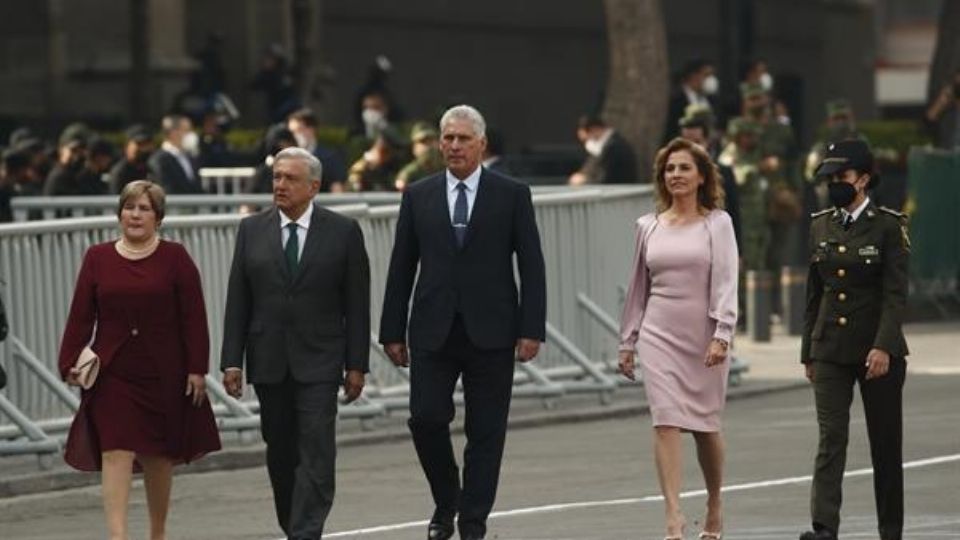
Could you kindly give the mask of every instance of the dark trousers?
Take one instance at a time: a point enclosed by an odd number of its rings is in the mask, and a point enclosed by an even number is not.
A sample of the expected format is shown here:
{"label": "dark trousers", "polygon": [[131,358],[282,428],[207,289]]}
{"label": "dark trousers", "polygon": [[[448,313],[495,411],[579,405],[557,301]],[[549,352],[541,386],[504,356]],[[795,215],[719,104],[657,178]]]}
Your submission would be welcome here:
{"label": "dark trousers", "polygon": [[325,521],[332,506],[335,490],[335,479],[337,396],[339,385],[334,383],[298,383],[288,376],[286,380],[278,384],[256,384],[255,389],[260,402],[261,429],[266,446],[267,467],[273,491],[278,524],[291,540],[317,540],[321,538]]}
{"label": "dark trousers", "polygon": [[[454,516],[459,512],[458,525],[461,535],[469,533],[484,535],[486,531],[486,520],[494,504],[505,439],[514,370],[514,349],[480,350],[470,342],[459,316],[454,323],[445,344],[440,351],[411,350],[410,428],[418,456],[431,490],[435,505],[434,522],[452,522]],[[465,404],[465,432],[467,440],[464,457],[462,490],[448,426],[455,416],[455,406],[452,398],[457,380],[461,375]]]}
{"label": "dark trousers", "polygon": [[881,540],[900,540],[902,535],[904,507],[903,501],[902,436],[902,390],[905,379],[906,363],[903,358],[891,358],[889,371],[886,375],[869,381],[865,379],[866,370],[863,364],[847,365],[818,360],[814,365],[814,391],[820,435],[811,495],[811,514],[815,527],[824,527],[836,533],[839,527],[843,477],[846,461],[850,411],[855,383],[859,385],[864,409],[874,472],[874,488],[879,531]]}

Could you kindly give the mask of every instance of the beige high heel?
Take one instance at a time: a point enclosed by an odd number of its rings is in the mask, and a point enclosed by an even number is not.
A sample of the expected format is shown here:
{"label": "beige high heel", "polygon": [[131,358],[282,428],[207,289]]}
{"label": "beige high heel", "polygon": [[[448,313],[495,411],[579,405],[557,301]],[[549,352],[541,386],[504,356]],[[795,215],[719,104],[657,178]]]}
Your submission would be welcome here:
{"label": "beige high heel", "polygon": [[699,540],[722,540],[722,532],[713,532],[703,531],[698,536]]}

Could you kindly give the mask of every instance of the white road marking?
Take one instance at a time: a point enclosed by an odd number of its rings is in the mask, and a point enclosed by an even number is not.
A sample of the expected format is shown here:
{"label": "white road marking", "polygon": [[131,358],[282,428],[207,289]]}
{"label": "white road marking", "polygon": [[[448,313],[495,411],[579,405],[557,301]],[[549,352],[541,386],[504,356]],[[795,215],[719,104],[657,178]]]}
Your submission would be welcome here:
{"label": "white road marking", "polygon": [[[649,495],[642,497],[554,504],[492,512],[489,518],[498,518],[601,507],[618,506],[663,501],[663,495]],[[408,522],[371,527],[325,534],[323,538],[343,538],[422,527],[428,526],[428,519]],[[724,486],[721,490],[726,493],[797,484],[809,483],[812,479],[812,475],[807,475]],[[952,454],[907,462],[903,464],[904,469],[913,469],[960,461],[960,454]],[[873,472],[872,468],[863,468],[845,472],[845,477],[871,476]],[[695,490],[681,493],[680,498],[702,497],[706,495],[706,490]]]}

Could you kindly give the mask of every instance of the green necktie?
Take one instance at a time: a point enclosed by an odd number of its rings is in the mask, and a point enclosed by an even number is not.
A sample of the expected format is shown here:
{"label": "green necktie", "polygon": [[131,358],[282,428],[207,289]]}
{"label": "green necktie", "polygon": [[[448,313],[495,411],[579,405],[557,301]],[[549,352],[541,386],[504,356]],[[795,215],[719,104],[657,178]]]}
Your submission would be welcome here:
{"label": "green necktie", "polygon": [[298,233],[297,232],[298,226],[296,222],[292,222],[286,225],[289,232],[288,238],[285,247],[285,256],[288,268],[291,275],[296,275],[298,269],[299,249]]}

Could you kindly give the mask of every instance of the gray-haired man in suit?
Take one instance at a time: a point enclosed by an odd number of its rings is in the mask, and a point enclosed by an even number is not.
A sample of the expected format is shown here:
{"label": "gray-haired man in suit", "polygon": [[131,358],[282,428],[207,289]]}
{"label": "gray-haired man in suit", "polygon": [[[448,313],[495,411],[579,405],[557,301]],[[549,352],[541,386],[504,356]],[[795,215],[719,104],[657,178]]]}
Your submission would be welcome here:
{"label": "gray-haired man in suit", "polygon": [[240,222],[229,282],[221,362],[226,390],[235,397],[242,395],[244,355],[248,379],[253,384],[260,402],[261,429],[267,446],[267,462],[279,524],[291,540],[319,539],[333,501],[336,445],[335,434],[338,389],[342,382],[347,401],[354,401],[362,391],[369,358],[370,314],[369,262],[358,222],[318,206],[312,200],[320,188],[321,162],[301,148],[288,148],[277,154],[273,167],[274,206]]}

